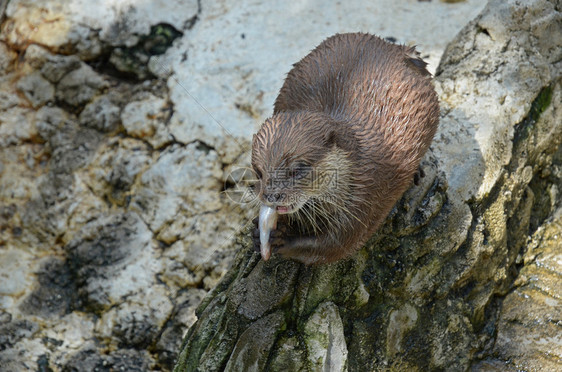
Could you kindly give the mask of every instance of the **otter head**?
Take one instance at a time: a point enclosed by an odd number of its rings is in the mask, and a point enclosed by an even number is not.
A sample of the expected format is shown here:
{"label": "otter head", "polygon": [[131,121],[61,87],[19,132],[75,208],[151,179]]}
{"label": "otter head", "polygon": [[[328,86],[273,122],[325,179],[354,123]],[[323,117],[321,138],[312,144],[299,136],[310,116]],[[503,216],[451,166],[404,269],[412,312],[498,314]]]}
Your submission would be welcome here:
{"label": "otter head", "polygon": [[255,189],[263,205],[273,208],[280,214],[294,214],[310,202],[331,202],[323,199],[329,197],[342,185],[338,185],[338,172],[347,171],[350,167],[345,165],[348,161],[344,143],[338,143],[341,137],[342,126],[337,123],[328,115],[321,113],[295,112],[281,112],[266,120],[253,139],[252,156],[252,165],[258,180]]}

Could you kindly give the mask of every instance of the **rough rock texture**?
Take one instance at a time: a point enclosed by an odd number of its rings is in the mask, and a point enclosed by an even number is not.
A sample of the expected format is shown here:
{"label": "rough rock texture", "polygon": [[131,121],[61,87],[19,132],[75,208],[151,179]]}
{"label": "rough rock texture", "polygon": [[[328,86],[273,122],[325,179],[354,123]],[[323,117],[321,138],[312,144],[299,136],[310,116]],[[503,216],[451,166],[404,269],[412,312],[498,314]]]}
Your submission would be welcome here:
{"label": "rough rock texture", "polygon": [[324,370],[475,371],[562,370],[561,318],[560,291],[562,280],[560,243],[562,202],[559,191],[562,181],[562,9],[559,3],[540,0],[522,2],[495,0],[450,43],[437,70],[435,85],[441,99],[442,115],[439,133],[423,165],[427,174],[420,187],[409,189],[379,232],[356,257],[330,265],[312,268],[275,258],[265,263],[252,250],[247,234],[238,239],[240,251],[232,268],[197,309],[198,320],[185,337],[176,371],[237,371],[241,370],[296,371]]}
{"label": "rough rock texture", "polygon": [[[562,351],[561,333],[562,321],[562,286],[560,285],[562,269],[562,208],[559,207],[547,223],[539,227],[533,235],[524,256],[518,257],[518,264],[522,267],[514,284],[514,288],[503,300],[497,326],[497,333],[494,345],[482,354],[483,359],[474,365],[472,371],[502,371],[506,370],[521,371],[556,371],[561,369]],[[557,154],[559,161],[562,155],[560,149]],[[557,186],[558,190],[562,185],[559,181]]]}
{"label": "rough rock texture", "polygon": [[[232,253],[227,245],[210,253],[208,240],[196,238],[211,236],[227,240],[245,217],[244,213],[226,224],[228,203],[222,203],[222,164],[215,151],[194,138],[185,147],[177,144],[166,128],[173,109],[166,83],[148,72],[148,59],[167,52],[174,40],[189,31],[200,10],[197,1],[158,2],[110,1],[102,6],[78,0],[61,3],[57,1],[10,1],[2,15],[0,48],[0,371],[171,370],[185,329],[195,321],[194,308],[225,271]],[[201,223],[223,207],[225,215],[214,218],[214,224]]]}
{"label": "rough rock texture", "polygon": [[[170,370],[175,363],[183,335],[196,318],[194,309],[226,273],[243,241],[239,232],[255,215],[247,205],[238,205],[230,172],[247,163],[249,139],[270,111],[285,74],[295,62],[323,39],[336,32],[364,30],[404,43],[417,44],[434,72],[446,44],[484,5],[484,0],[457,3],[381,0],[370,3],[358,0],[327,4],[320,0],[287,3],[223,0],[214,2],[109,0],[102,4],[80,0],[13,0],[0,3],[0,336],[0,371]],[[444,362],[477,336],[463,330],[480,327],[471,314],[490,298],[486,320],[500,302],[470,280],[475,277],[509,283],[497,294],[517,294],[508,287],[515,272],[493,272],[492,267],[512,267],[513,249],[504,248],[490,264],[490,226],[501,220],[501,208],[490,201],[501,196],[509,211],[531,204],[530,221],[533,253],[515,257],[515,271],[536,269],[514,282],[528,295],[549,294],[528,303],[541,310],[519,312],[518,294],[509,301],[515,310],[497,315],[497,343],[478,340],[474,354],[483,366],[496,366],[510,359],[514,368],[532,369],[527,352],[554,355],[557,325],[556,246],[547,254],[543,242],[557,240],[557,223],[545,224],[559,205],[558,167],[560,155],[550,155],[555,125],[541,122],[557,114],[546,102],[559,102],[553,76],[560,60],[556,24],[558,14],[542,4],[517,12],[523,30],[533,30],[529,35],[499,21],[514,13],[508,8],[480,20],[481,35],[463,38],[448,58],[456,58],[457,70],[444,63],[438,85],[447,109],[442,134],[426,164],[427,180],[422,188],[412,191],[373,242],[379,247],[325,271],[308,271],[290,263],[272,267],[266,280],[252,263],[227,275],[244,272],[230,298],[211,296],[205,301],[233,305],[244,317],[220,324],[222,333],[202,348],[209,371],[215,362],[235,371],[253,365],[258,369],[357,368],[361,341],[349,335],[365,333],[365,345],[377,344],[379,363],[399,361],[405,370],[413,362],[406,358],[424,340],[449,340],[441,345]],[[511,348],[509,340],[516,334],[528,341],[519,330],[533,326],[533,348]],[[510,220],[507,248],[523,235],[527,213],[521,221]],[[533,129],[538,117],[542,130],[515,137],[532,149],[507,150],[521,127]],[[521,177],[529,177],[530,191],[518,205]],[[445,309],[452,310],[448,338],[442,335]],[[287,316],[286,309],[298,302],[302,319]],[[503,58],[521,61],[526,53],[529,67],[515,68]],[[460,244],[465,234],[489,245]],[[459,64],[466,54],[480,55],[483,49],[490,54]],[[277,275],[287,280],[281,288],[269,278]],[[511,174],[516,174],[506,190],[497,191]],[[457,294],[448,306],[448,282]],[[483,219],[477,220],[488,205],[497,207]],[[364,322],[352,329],[350,321],[355,315]],[[373,326],[382,329],[376,341],[371,332]],[[352,299],[356,313],[342,305]],[[488,182],[480,191],[480,171]],[[438,325],[426,324],[430,311]],[[215,292],[224,294],[229,278]],[[524,173],[517,171],[519,162],[525,164]],[[257,349],[249,341],[263,340]],[[459,305],[461,297],[474,302]],[[436,347],[423,342],[424,350]],[[330,280],[338,277],[338,289]],[[282,304],[272,310],[271,301]],[[510,166],[498,165],[496,157]],[[324,293],[335,290],[333,298]]]}

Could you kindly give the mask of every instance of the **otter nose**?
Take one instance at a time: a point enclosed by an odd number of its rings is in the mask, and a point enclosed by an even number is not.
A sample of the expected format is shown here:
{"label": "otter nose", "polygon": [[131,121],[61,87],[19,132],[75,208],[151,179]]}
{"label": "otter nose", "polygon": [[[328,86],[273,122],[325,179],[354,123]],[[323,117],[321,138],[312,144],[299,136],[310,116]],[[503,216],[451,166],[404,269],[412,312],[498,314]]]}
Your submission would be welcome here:
{"label": "otter nose", "polygon": [[274,192],[276,193],[270,193],[264,194],[264,199],[269,202],[271,203],[275,203],[280,201],[282,198],[282,194],[280,193]]}

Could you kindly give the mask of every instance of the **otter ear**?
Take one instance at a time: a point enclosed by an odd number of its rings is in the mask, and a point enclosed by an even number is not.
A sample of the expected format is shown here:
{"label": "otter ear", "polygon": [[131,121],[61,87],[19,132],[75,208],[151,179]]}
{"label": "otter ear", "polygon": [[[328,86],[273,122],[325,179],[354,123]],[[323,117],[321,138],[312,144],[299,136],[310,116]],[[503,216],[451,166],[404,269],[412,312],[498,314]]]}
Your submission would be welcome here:
{"label": "otter ear", "polygon": [[355,140],[352,134],[348,132],[342,132],[343,128],[339,127],[341,128],[335,129],[330,129],[325,135],[325,143],[330,147],[335,145],[335,146],[346,151],[352,151],[356,145]]}
{"label": "otter ear", "polygon": [[336,146],[342,149],[347,150],[348,150],[348,146],[346,140],[342,139],[342,135],[339,130],[331,129],[325,134],[325,139],[327,146],[331,147],[335,145]]}
{"label": "otter ear", "polygon": [[331,147],[333,145],[338,145],[338,140],[336,131],[334,129],[330,129],[325,135],[325,143],[329,146]]}

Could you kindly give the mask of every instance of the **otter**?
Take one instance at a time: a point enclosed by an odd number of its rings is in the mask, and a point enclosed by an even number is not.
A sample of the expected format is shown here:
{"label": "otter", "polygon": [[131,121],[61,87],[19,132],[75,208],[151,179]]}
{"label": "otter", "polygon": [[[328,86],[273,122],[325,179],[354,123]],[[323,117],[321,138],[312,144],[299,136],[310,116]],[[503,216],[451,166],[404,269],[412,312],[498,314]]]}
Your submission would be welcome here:
{"label": "otter", "polygon": [[308,264],[325,264],[349,257],[361,247],[383,222],[395,204],[409,187],[418,173],[419,165],[435,134],[439,118],[438,100],[425,64],[415,48],[391,43],[371,34],[361,33],[335,34],[325,40],[290,69],[274,105],[273,117],[267,118],[253,138],[251,163],[256,176],[255,192],[262,205],[254,234],[254,247],[267,261],[273,251],[284,257]]}

